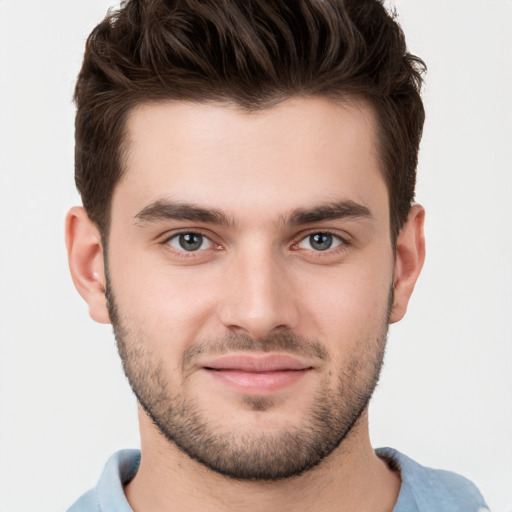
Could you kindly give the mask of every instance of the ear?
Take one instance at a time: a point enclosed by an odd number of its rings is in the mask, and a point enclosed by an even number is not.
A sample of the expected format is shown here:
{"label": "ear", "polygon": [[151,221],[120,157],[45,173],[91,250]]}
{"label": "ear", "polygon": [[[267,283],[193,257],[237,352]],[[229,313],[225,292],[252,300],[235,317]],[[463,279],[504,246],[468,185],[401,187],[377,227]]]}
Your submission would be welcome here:
{"label": "ear", "polygon": [[425,212],[421,205],[415,204],[410,211],[406,222],[400,231],[397,239],[396,254],[393,283],[394,287],[393,303],[390,315],[390,323],[396,322],[402,319],[406,312],[408,303],[421,270],[424,262],[425,256],[424,224]]}
{"label": "ear", "polygon": [[67,213],[65,232],[69,266],[74,285],[84,300],[88,303],[90,316],[96,321],[102,323],[110,323],[105,294],[105,288],[106,284],[102,244],[99,230],[95,223],[90,219],[82,207],[74,207]]}

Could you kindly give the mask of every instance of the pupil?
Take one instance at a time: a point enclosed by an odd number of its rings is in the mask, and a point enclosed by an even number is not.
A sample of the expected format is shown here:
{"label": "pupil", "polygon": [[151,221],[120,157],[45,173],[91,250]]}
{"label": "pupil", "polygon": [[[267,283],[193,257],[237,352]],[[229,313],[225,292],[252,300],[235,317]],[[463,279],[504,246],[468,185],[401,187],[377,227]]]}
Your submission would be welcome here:
{"label": "pupil", "polygon": [[191,233],[188,233],[180,235],[179,240],[180,246],[184,249],[188,251],[193,251],[197,250],[201,247],[202,243],[202,235],[198,234]]}
{"label": "pupil", "polygon": [[313,248],[321,251],[326,250],[330,248],[332,244],[332,235],[325,233],[317,233],[310,236],[310,243]]}

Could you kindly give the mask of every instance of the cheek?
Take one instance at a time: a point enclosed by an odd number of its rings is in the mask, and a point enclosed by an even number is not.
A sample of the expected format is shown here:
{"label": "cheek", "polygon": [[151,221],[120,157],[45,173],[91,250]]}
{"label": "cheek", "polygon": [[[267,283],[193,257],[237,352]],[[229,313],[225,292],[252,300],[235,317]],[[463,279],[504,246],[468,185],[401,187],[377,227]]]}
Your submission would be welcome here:
{"label": "cheek", "polygon": [[[229,268],[223,265],[174,266],[156,257],[151,258],[143,251],[137,251],[119,244],[110,256],[111,281],[120,315],[139,332],[144,333],[145,343],[173,353],[182,351],[197,339],[223,336],[226,330],[217,316],[218,308],[229,295]],[[296,328],[301,334],[315,338],[321,342],[346,349],[346,345],[365,338],[380,329],[385,321],[393,267],[391,250],[386,251],[381,247],[374,250],[362,251],[346,262],[336,266],[308,265],[289,266],[283,269],[284,278],[280,283],[290,289],[279,295],[293,302],[300,313],[300,321]]]}
{"label": "cheek", "polygon": [[308,280],[303,280],[299,296],[303,298],[303,312],[302,317],[309,320],[309,326],[305,325],[309,334],[327,342],[331,341],[335,347],[346,347],[347,344],[356,343],[360,340],[369,338],[379,333],[387,322],[387,317],[389,296],[392,279],[392,259],[371,264],[349,264],[328,270],[322,277]]}
{"label": "cheek", "polygon": [[172,344],[173,348],[180,350],[199,336],[200,332],[209,321],[215,302],[215,287],[211,276],[197,267],[174,267],[132,254],[128,257],[116,259],[111,258],[111,282],[117,307],[123,322],[129,324],[143,334],[147,345],[160,346]]}

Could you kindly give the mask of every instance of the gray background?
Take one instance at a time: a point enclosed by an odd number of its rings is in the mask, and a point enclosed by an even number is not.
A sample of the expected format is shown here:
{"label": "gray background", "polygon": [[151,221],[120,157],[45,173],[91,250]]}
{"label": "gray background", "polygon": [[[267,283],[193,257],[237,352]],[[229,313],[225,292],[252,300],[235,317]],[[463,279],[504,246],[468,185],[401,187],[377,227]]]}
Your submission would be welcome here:
{"label": "gray background", "polygon": [[[375,446],[392,445],[426,465],[454,470],[476,481],[495,512],[512,512],[512,339],[510,320],[512,313],[512,263],[511,44],[512,0],[395,0],[412,51],[424,58],[429,66],[425,99],[428,115],[419,168],[418,200],[427,208],[428,259],[405,320],[392,328],[385,370],[371,409],[372,438]],[[0,512],[63,510],[96,481],[108,455],[117,449],[139,445],[134,400],[121,372],[109,326],[93,324],[68,275],[63,236],[64,215],[69,207],[80,202],[73,185],[73,119],[72,90],[87,34],[112,3],[108,0],[0,0]]]}

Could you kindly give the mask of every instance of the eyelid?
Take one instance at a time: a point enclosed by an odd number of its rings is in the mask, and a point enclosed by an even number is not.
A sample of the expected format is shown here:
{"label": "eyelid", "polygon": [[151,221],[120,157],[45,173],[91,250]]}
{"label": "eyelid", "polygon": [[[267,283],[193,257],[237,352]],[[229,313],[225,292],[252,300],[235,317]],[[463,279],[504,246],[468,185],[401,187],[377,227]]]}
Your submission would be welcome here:
{"label": "eyelid", "polygon": [[164,244],[174,237],[184,234],[197,234],[209,239],[213,242],[214,235],[208,230],[201,228],[196,227],[190,228],[184,227],[186,228],[181,228],[171,229],[161,234],[157,238],[161,239],[160,243]]}
{"label": "eyelid", "polygon": [[344,233],[342,234],[335,230],[327,228],[314,228],[303,231],[295,236],[292,244],[292,248],[296,246],[301,242],[311,236],[315,234],[328,234],[340,240],[341,240],[342,244],[347,245],[351,245],[351,238],[348,234]]}
{"label": "eyelid", "polygon": [[[209,250],[220,250],[224,249],[224,245],[215,240],[216,236],[209,230],[197,227],[189,228],[184,227],[169,231],[161,235],[161,241],[157,242],[161,245],[167,246],[176,254],[190,257]],[[290,250],[300,250],[309,251],[319,257],[325,256],[347,248],[353,244],[350,235],[345,233],[341,234],[335,230],[327,228],[311,228],[301,232],[293,237]],[[173,239],[183,234],[197,234],[208,240],[210,244],[207,248],[189,251],[171,246],[169,242]],[[340,243],[323,251],[319,250],[300,248],[299,244],[314,234],[329,234],[339,241]]]}
{"label": "eyelid", "polygon": [[[209,238],[199,233],[189,232],[183,233],[177,233],[170,237],[166,243],[172,247],[176,250],[180,252],[188,252],[192,253],[195,252],[199,252],[212,248],[213,242]],[[201,245],[198,249],[188,251],[183,247],[180,246],[180,237],[184,235],[189,235],[187,234],[201,237]],[[174,245],[175,240],[177,243],[177,245]]]}
{"label": "eyelid", "polygon": [[344,239],[340,236],[336,234],[330,232],[324,231],[317,231],[305,236],[298,241],[296,245],[299,249],[301,243],[308,241],[313,236],[317,234],[327,235],[331,236],[333,240],[333,244],[325,250],[315,250],[314,248],[302,248],[308,250],[311,250],[315,252],[326,252],[331,251],[342,245],[346,243]]}
{"label": "eyelid", "polygon": [[[168,232],[160,236],[162,240],[157,243],[164,246],[170,247],[172,251],[176,254],[191,256],[212,249],[216,250],[224,248],[223,246],[215,241],[214,236],[210,231],[200,228],[180,228]],[[184,234],[194,234],[202,236],[205,239],[209,241],[210,245],[206,248],[202,248],[195,251],[186,251],[185,249],[172,246],[169,242],[173,239],[178,237]]]}

